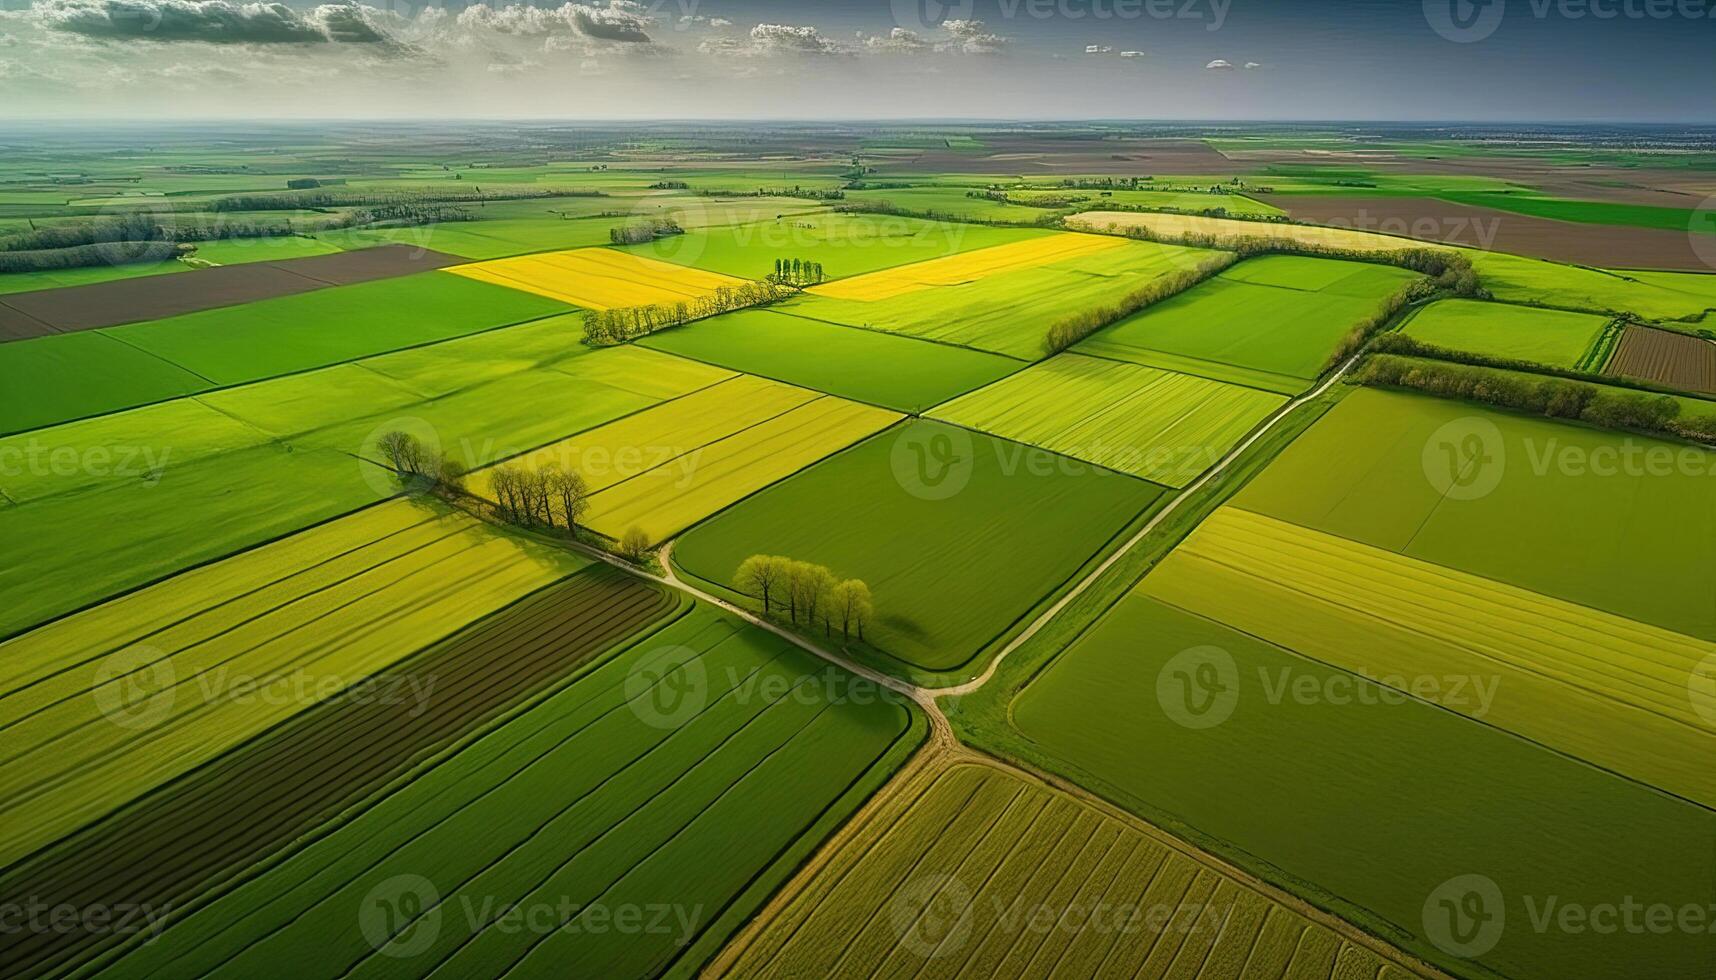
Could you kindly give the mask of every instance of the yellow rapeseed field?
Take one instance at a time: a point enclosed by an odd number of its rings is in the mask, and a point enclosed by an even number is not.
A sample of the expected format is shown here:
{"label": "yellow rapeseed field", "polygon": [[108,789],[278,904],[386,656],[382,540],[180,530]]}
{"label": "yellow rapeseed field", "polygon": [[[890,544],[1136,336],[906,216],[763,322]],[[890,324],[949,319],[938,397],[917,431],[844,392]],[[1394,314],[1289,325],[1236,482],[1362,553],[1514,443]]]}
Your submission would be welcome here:
{"label": "yellow rapeseed field", "polygon": [[1127,242],[1120,238],[1072,233],[1063,233],[980,249],[840,280],[811,288],[808,292],[833,299],[879,301],[934,287],[956,285],[1016,270],[1036,267],[1122,246]]}
{"label": "yellow rapeseed field", "polygon": [[1224,507],[1198,528],[1141,586],[1142,592],[1328,664],[1365,676],[1698,802],[1716,805],[1716,732],[1697,715],[1687,693],[1688,679],[1704,660],[1716,654],[1716,644],[1232,507]]}
{"label": "yellow rapeseed field", "polygon": [[[592,493],[689,456],[708,444],[775,417],[818,397],[818,392],[749,375],[737,375],[725,381],[549,445],[501,464],[533,470],[551,466],[582,475]],[[492,501],[492,467],[471,474],[467,480],[467,491]]]}
{"label": "yellow rapeseed field", "polygon": [[587,309],[603,309],[672,303],[712,294],[721,286],[739,286],[741,279],[606,248],[595,247],[519,256],[457,266],[446,271],[481,281],[534,293]]}

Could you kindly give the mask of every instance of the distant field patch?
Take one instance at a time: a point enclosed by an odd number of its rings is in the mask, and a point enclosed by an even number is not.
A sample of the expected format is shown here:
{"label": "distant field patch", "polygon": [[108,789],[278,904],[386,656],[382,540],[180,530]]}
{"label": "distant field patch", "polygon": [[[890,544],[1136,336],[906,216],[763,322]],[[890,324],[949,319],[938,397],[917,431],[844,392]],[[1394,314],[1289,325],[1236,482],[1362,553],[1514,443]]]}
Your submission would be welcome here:
{"label": "distant field patch", "polygon": [[1449,298],[1419,309],[1403,329],[1404,334],[1431,345],[1503,359],[1527,361],[1570,369],[1580,364],[1609,321],[1605,316]]}
{"label": "distant field patch", "polygon": [[1686,391],[1716,395],[1716,341],[1658,329],[1630,325],[1625,328],[1615,353],[1605,370],[1610,375],[1656,382]]}
{"label": "distant field patch", "polygon": [[[783,311],[849,325],[916,336],[1032,360],[1041,357],[1047,328],[1058,318],[1114,302],[1152,278],[1194,266],[1211,252],[1116,239],[1119,243],[1067,259],[988,274],[972,280],[921,288],[910,285],[918,267],[904,267],[876,275],[905,277],[877,289],[907,289],[890,299],[866,300],[838,299],[825,295],[807,295],[779,307]],[[955,263],[991,250],[981,250],[944,261]],[[1036,239],[1022,244],[1030,247],[1051,239]]]}
{"label": "distant field patch", "polygon": [[1183,487],[1224,455],[1243,436],[1287,401],[1279,395],[1129,363],[1064,353],[938,408],[930,416],[1105,466],[1171,487]]}
{"label": "distant field patch", "polygon": [[973,283],[989,277],[1064,261],[1124,246],[1125,240],[1110,237],[1062,233],[972,251],[812,287],[809,291],[814,295],[835,299],[871,302],[890,299],[927,289]]}
{"label": "distant field patch", "polygon": [[[604,657],[563,688],[451,755],[433,760],[415,778],[253,877],[183,915],[163,934],[103,966],[112,977],[179,975],[254,978],[289,956],[299,976],[335,976],[345,972],[422,976],[443,968],[455,976],[565,977],[571,963],[579,975],[602,978],[691,976],[891,773],[923,737],[924,721],[898,698],[844,698],[850,678],[784,640],[702,606],[613,656]],[[358,914],[404,882],[421,898],[393,917]],[[513,909],[537,926],[520,929]]]}
{"label": "distant field patch", "polygon": [[673,303],[712,294],[718,287],[738,285],[738,280],[731,277],[649,258],[634,253],[605,248],[590,248],[520,256],[460,266],[448,270],[460,276],[539,295],[583,308],[603,310],[611,308]]}
{"label": "distant field patch", "polygon": [[761,279],[773,273],[776,258],[798,258],[821,263],[828,279],[840,279],[999,245],[1055,236],[1047,229],[1012,228],[932,221],[889,215],[820,212],[788,215],[766,221],[693,230],[646,244],[622,247],[624,251],[746,279]]}
{"label": "distant field patch", "polygon": [[[1364,389],[1352,393],[1283,452],[1232,500],[1247,510],[1708,641],[1716,641],[1716,577],[1686,574],[1686,568],[1705,568],[1716,551],[1716,509],[1708,506],[1716,454],[1675,443],[1507,413],[1423,395]],[[1479,471],[1465,475],[1466,458],[1476,447]],[[1461,484],[1449,476],[1450,457],[1462,466]],[[1630,455],[1639,463],[1608,465]]]}
{"label": "distant field patch", "polygon": [[[0,768],[8,827],[5,863],[110,811],[466,624],[588,564],[587,559],[495,532],[472,518],[403,502],[387,504],[185,574],[15,638],[3,645],[0,718],[9,745]],[[151,711],[148,727],[113,722],[115,709],[125,716]]]}
{"label": "distant field patch", "polygon": [[638,342],[643,346],[905,412],[919,412],[1018,370],[1023,362],[1004,356],[892,334],[849,327],[768,310],[744,310],[653,334]]}
{"label": "distant field patch", "polygon": [[687,573],[722,587],[729,585],[740,562],[755,553],[777,554],[814,562],[867,582],[874,593],[877,620],[865,637],[871,646],[906,664],[928,670],[952,670],[968,663],[1059,587],[1162,494],[1157,486],[1038,450],[929,421],[913,421],[863,443],[745,500],[688,533],[676,546],[672,559]]}
{"label": "distant field patch", "polygon": [[1367,250],[1436,247],[1413,239],[1356,230],[1284,223],[1163,213],[1150,213],[1089,211],[1069,216],[1064,222],[1070,227],[1099,231],[1142,229],[1153,235],[1168,240],[1187,235],[1212,235],[1219,239],[1260,238],[1282,238],[1302,243],[1329,247]]}
{"label": "distant field patch", "polygon": [[[936,976],[1167,977],[1201,980],[1286,976],[1308,980],[1406,980],[1411,974],[1225,874],[1139,830],[1135,824],[1000,767],[965,762],[939,770],[907,788],[866,821],[718,975],[741,978],[886,977],[923,962],[934,963]],[[1029,924],[1032,911],[1066,912],[1046,928]]]}
{"label": "distant field patch", "polygon": [[1716,650],[1714,644],[1230,507],[1216,511],[1146,578],[1143,593],[1325,663],[1371,678],[1491,677],[1493,691],[1439,689],[1426,696],[1447,708],[1511,730],[1527,738],[1706,805],[1716,805],[1716,775],[1706,763],[1716,752],[1716,737],[1687,696],[1688,679]]}
{"label": "distant field patch", "polygon": [[1289,256],[1270,256],[1243,261],[1218,276],[1101,331],[1074,348],[1079,352],[1186,372],[1288,394],[1304,390],[1322,372],[1336,346],[1357,323],[1376,312],[1388,297],[1417,275],[1391,266]]}

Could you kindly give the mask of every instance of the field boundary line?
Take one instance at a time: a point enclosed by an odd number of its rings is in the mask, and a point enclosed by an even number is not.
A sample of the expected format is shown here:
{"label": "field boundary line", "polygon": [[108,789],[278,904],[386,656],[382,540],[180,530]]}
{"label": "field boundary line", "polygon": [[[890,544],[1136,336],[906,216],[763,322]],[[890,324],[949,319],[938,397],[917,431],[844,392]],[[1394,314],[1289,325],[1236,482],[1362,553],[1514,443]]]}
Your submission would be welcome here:
{"label": "field boundary line", "polygon": [[1188,499],[1220,475],[1245,452],[1293,411],[1323,394],[1346,374],[1362,355],[1361,351],[1353,355],[1321,384],[1286,403],[1225,455],[1221,461],[1179,492],[1177,496],[1153,516],[1118,549],[1111,554],[997,653],[979,676],[962,684],[944,687],[922,689],[931,701],[942,697],[958,697],[974,692],[991,680],[1005,659],[1044,629],[1050,622],[1144,540]]}

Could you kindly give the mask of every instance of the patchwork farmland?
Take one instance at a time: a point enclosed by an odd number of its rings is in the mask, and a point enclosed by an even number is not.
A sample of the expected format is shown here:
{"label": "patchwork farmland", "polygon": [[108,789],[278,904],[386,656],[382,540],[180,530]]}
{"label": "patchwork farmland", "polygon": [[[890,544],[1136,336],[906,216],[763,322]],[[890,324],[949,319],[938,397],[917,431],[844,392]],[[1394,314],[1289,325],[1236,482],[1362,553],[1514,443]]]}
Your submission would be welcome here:
{"label": "patchwork farmland", "polygon": [[[425,125],[370,129],[331,123],[319,130],[168,130],[145,153],[109,134],[1,136],[0,251],[0,890],[8,977],[1099,977],[1370,980],[1705,976],[1711,948],[1698,928],[1572,929],[1637,904],[1647,924],[1716,909],[1716,381],[1716,274],[1641,267],[1623,246],[1641,231],[1672,238],[1716,150],[1643,151],[1624,141],[1577,152],[1531,135],[1236,126],[1198,137],[1140,124]],[[1387,199],[1405,214],[1436,201],[1578,227],[1589,265],[1299,218]],[[586,35],[630,23],[616,6],[554,15]],[[33,909],[81,910],[71,928],[37,923]]]}

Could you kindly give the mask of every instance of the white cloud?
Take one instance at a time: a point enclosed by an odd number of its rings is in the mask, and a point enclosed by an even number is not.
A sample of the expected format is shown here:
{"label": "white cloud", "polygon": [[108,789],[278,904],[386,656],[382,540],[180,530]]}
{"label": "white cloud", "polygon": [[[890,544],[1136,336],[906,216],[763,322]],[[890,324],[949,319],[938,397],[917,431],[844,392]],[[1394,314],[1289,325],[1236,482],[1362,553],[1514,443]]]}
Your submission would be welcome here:
{"label": "white cloud", "polygon": [[1215,59],[1205,65],[1206,70],[1227,71],[1231,71],[1234,67],[1231,62],[1223,59]]}
{"label": "white cloud", "polygon": [[380,24],[388,16],[375,8],[353,4],[325,4],[303,12],[275,2],[232,3],[227,0],[38,0],[25,14],[47,29],[103,40],[126,40],[165,43],[196,42],[215,44],[266,44],[383,43],[392,39]]}
{"label": "white cloud", "polygon": [[1113,53],[1114,49],[1112,46],[1106,46],[1091,44],[1085,46],[1084,50],[1085,54],[1090,55]]}
{"label": "white cloud", "polygon": [[988,32],[983,21],[967,19],[946,20],[941,27],[952,37],[952,41],[938,46],[938,50],[953,50],[967,54],[992,54],[1001,52],[1008,44],[1007,38]]}
{"label": "white cloud", "polygon": [[1243,67],[1247,70],[1254,70],[1263,67],[1259,62],[1246,62]]}
{"label": "white cloud", "polygon": [[1120,57],[1130,59],[1144,57],[1145,52],[1137,50],[1126,50],[1121,52],[1120,53]]}

